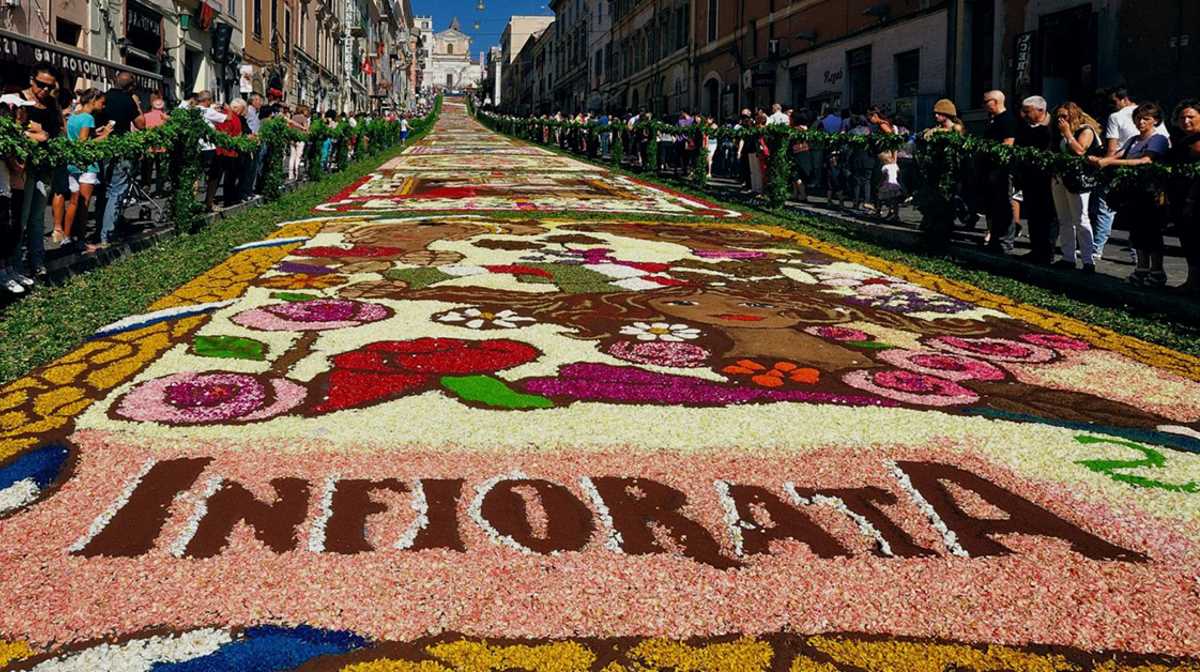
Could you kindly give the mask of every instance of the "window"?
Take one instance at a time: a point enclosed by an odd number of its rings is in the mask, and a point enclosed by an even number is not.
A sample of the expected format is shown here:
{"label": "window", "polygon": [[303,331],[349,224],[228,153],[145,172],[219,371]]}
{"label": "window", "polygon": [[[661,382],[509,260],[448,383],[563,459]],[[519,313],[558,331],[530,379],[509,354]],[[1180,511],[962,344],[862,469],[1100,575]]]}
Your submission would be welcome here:
{"label": "window", "polygon": [[685,4],[680,7],[676,14],[676,49],[685,47],[688,43],[688,32],[689,4]]}
{"label": "window", "polygon": [[82,26],[59,17],[56,18],[55,33],[55,39],[58,43],[75,47],[79,46],[79,40],[82,30]]}
{"label": "window", "polygon": [[227,10],[230,16],[236,19],[238,18],[237,13],[237,4],[236,0],[228,0],[227,6]]}
{"label": "window", "polygon": [[801,64],[791,68],[790,75],[792,91],[793,108],[800,109],[807,107],[807,80],[808,76],[807,69],[807,64]]}
{"label": "window", "polygon": [[262,0],[253,0],[253,19],[252,26],[254,35],[261,40],[262,34]]}
{"label": "window", "polygon": [[871,104],[871,46],[867,45],[847,52],[847,61],[849,104],[851,109],[861,113]]}
{"label": "window", "polygon": [[301,49],[305,49],[307,45],[307,26],[309,25],[308,14],[308,8],[306,4],[302,9],[301,24],[299,34],[299,44]]}
{"label": "window", "polygon": [[910,50],[895,55],[895,68],[897,80],[897,97],[909,97],[918,95],[920,74],[919,61],[919,49]]}
{"label": "window", "polygon": [[658,34],[661,41],[660,58],[667,56],[672,51],[671,47],[672,43],[670,30],[672,13],[670,9],[666,9],[661,19]]}
{"label": "window", "polygon": [[451,42],[446,45],[446,52],[449,56],[454,54],[454,46]]}
{"label": "window", "polygon": [[711,42],[717,40],[718,13],[719,5],[719,0],[708,0],[707,7],[707,41]]}
{"label": "window", "polygon": [[290,54],[291,49],[292,31],[292,18],[290,9],[285,7],[284,14],[284,27],[285,33],[284,40],[286,53]]}
{"label": "window", "polygon": [[993,71],[993,31],[995,24],[995,15],[994,6],[990,3],[974,3],[971,7],[971,32],[970,55],[971,87],[971,105],[981,105],[982,97],[984,93],[994,88]]}

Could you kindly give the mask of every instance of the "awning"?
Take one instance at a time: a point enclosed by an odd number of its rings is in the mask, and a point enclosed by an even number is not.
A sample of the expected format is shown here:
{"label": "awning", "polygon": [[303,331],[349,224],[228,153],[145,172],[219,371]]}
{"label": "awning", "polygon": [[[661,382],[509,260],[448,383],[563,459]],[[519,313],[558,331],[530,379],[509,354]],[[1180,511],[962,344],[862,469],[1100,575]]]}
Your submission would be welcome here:
{"label": "awning", "polygon": [[28,67],[40,61],[48,61],[68,75],[91,80],[100,88],[110,88],[114,83],[117,72],[126,71],[132,74],[139,89],[154,91],[160,90],[162,78],[159,74],[102,59],[93,57],[73,49],[48,45],[5,30],[0,30],[0,62],[14,63]]}

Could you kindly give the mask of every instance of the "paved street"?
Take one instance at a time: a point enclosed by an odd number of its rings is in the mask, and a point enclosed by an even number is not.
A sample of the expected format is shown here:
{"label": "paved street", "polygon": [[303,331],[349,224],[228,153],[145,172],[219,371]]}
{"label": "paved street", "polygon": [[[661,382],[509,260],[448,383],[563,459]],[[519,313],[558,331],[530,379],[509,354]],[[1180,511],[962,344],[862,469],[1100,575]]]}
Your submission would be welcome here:
{"label": "paved street", "polygon": [[487,131],[450,98],[430,135],[269,238],[232,249],[228,259],[138,314],[103,327],[71,354],[0,390],[0,667],[46,670],[795,670],[1200,670],[1200,359],[758,221],[754,213],[625,176]]}

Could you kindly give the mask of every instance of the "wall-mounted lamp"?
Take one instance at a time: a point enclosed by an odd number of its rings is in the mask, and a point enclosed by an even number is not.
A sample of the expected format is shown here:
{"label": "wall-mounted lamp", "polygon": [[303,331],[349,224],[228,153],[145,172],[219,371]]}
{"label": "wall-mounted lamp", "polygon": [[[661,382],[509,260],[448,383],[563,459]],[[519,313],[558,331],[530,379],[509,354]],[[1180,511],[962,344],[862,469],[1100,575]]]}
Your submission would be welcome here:
{"label": "wall-mounted lamp", "polygon": [[180,30],[186,31],[190,29],[191,25],[191,14],[186,12],[180,12],[178,15],[178,23]]}

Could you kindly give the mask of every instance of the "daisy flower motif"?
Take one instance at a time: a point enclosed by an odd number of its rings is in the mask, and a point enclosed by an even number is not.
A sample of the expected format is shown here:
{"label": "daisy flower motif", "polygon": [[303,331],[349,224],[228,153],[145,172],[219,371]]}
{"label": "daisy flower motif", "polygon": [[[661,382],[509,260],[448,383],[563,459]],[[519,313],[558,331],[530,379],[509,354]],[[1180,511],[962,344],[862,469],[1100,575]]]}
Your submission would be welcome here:
{"label": "daisy flower motif", "polygon": [[523,316],[510,309],[494,312],[475,307],[459,310],[453,310],[433,316],[436,321],[465,327],[478,330],[489,329],[509,329],[518,328],[537,321],[534,318]]}
{"label": "daisy flower motif", "polygon": [[648,323],[644,322],[636,322],[631,325],[626,325],[619,330],[621,334],[634,337],[639,340],[646,341],[656,340],[670,342],[678,342],[697,339],[701,334],[700,330],[681,323],[672,324],[663,322]]}

